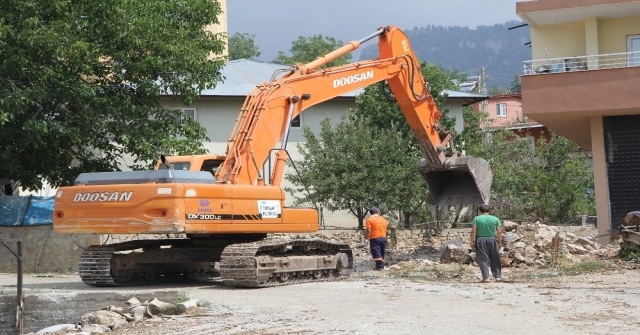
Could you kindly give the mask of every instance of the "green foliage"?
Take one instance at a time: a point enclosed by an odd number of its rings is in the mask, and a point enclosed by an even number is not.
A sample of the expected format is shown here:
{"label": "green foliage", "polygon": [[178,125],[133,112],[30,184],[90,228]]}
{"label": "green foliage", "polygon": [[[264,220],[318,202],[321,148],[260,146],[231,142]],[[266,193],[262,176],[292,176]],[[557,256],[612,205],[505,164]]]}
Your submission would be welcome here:
{"label": "green foliage", "polygon": [[258,51],[258,47],[255,43],[255,35],[246,33],[237,33],[229,37],[229,41],[228,45],[229,49],[229,60],[244,59],[252,59],[260,56],[261,52]]}
{"label": "green foliage", "polygon": [[[354,111],[357,116],[369,120],[376,127],[382,129],[388,128],[394,126],[398,126],[404,137],[415,138],[397,102],[387,100],[383,93],[381,85],[372,85],[365,88],[364,93],[356,97],[356,102],[358,109]],[[431,64],[424,61],[421,65],[421,72],[428,84],[428,87],[436,104],[439,108],[442,114],[440,121],[444,129],[454,129],[456,119],[448,116],[448,108],[443,107],[448,95],[442,93],[447,89],[454,90],[457,88],[452,81],[453,77],[457,76],[457,72],[450,72],[435,64]],[[385,86],[388,94],[391,95],[390,90]],[[415,146],[417,149],[417,142]]]}
{"label": "green foliage", "polygon": [[[304,64],[311,62],[317,58],[343,46],[343,42],[332,37],[320,35],[315,35],[308,38],[300,36],[296,41],[292,42],[292,46],[290,50],[291,56],[287,56],[283,51],[278,51],[278,57],[273,62],[273,63],[285,65]],[[352,57],[350,53],[348,53],[328,63],[325,67],[329,67],[347,64]]]}
{"label": "green foliage", "polygon": [[488,93],[488,95],[492,96],[496,95],[500,95],[509,93],[508,90],[498,85],[493,85],[489,88]]}
{"label": "green foliage", "polygon": [[466,151],[468,147],[472,147],[484,141],[486,129],[490,124],[489,116],[487,112],[483,111],[475,112],[473,110],[473,106],[463,107],[463,118],[465,123],[465,127],[462,132],[456,138],[456,149],[462,151]]}
{"label": "green foliage", "polygon": [[561,224],[569,222],[581,213],[586,213],[593,198],[585,195],[593,181],[593,176],[589,168],[588,155],[585,151],[579,149],[576,144],[562,137],[550,134],[551,140],[548,144],[543,135],[534,147],[534,140],[531,134],[524,134],[520,137],[503,128],[492,133],[490,140],[468,144],[466,148],[469,155],[487,159],[494,173],[492,188],[492,205],[496,214],[503,218],[539,220]]}
{"label": "green foliage", "polygon": [[561,269],[562,270],[562,274],[567,275],[578,275],[597,272],[603,270],[605,270],[611,267],[609,263],[603,261],[593,260],[586,260],[586,261],[575,263],[571,265]]}
{"label": "green foliage", "polygon": [[[330,211],[347,210],[359,219],[359,228],[362,228],[367,207],[378,206],[385,212],[389,212],[390,200],[402,196],[397,190],[406,184],[405,171],[412,167],[414,175],[418,157],[409,158],[403,155],[409,143],[395,128],[378,130],[350,113],[351,119],[346,116],[334,127],[328,118],[322,121],[320,136],[316,137],[309,128],[305,127],[304,132],[308,143],[297,145],[303,159],[295,162],[300,174],[287,174],[287,179],[295,186],[284,190],[299,195],[295,203],[316,203],[321,204]],[[311,195],[307,194],[303,187],[304,183],[311,185]]]}
{"label": "green foliage", "polygon": [[66,0],[6,0],[0,7],[0,138],[0,162],[0,176],[21,181],[23,187],[34,190],[41,188],[41,180],[45,180],[54,186],[69,185],[80,172],[118,170],[123,157],[130,155],[134,160],[131,169],[150,167],[159,154],[186,154],[203,152],[201,141],[207,138],[205,131],[195,120],[179,117],[181,112],[163,109],[160,104],[160,95],[169,93],[179,96],[183,103],[190,105],[203,89],[210,88],[221,79],[219,72],[224,63],[223,58],[211,58],[211,54],[222,54],[225,42],[220,36],[204,31],[203,27],[216,22],[221,10],[218,2],[207,0],[175,0],[157,1],[127,0],[84,0],[71,2]]}
{"label": "green foliage", "polygon": [[515,74],[514,79],[510,84],[509,87],[509,91],[512,93],[521,93],[522,89],[521,88],[521,79],[520,75],[516,75]]}
{"label": "green foliage", "polygon": [[[426,183],[417,171],[416,167],[423,155],[418,146],[416,140],[396,102],[385,100],[381,85],[373,85],[366,88],[364,93],[356,98],[358,109],[349,112],[348,116],[332,129],[329,119],[323,122],[319,139],[309,129],[305,129],[306,145],[299,148],[304,158],[295,164],[301,172],[301,177],[291,174],[286,176],[295,187],[286,190],[290,192],[300,192],[304,195],[297,199],[298,203],[318,202],[329,210],[347,210],[357,217],[361,226],[367,207],[374,205],[381,206],[385,212],[395,211],[401,214],[402,221],[406,225],[415,222],[423,222],[429,216],[430,210],[426,203]],[[436,102],[441,107],[447,98],[439,93],[445,89],[454,89],[450,73],[433,64],[423,63],[421,68]],[[304,180],[312,186],[311,196],[306,195],[302,186]],[[450,123],[455,123],[455,119],[450,119]]]}
{"label": "green foliage", "polygon": [[186,302],[187,301],[191,299],[187,291],[181,291],[177,293],[174,299],[173,304],[175,305]]}
{"label": "green foliage", "polygon": [[640,257],[640,246],[638,245],[633,244],[629,243],[623,243],[619,251],[618,252],[617,257],[626,261],[635,260],[639,259]]}

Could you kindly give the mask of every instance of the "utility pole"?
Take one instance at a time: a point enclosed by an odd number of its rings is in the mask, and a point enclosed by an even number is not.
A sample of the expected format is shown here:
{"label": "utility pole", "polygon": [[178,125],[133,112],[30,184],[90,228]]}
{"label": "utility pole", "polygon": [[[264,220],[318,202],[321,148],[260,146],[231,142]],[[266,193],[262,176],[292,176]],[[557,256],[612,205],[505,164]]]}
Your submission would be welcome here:
{"label": "utility pole", "polygon": [[[487,75],[486,71],[486,67],[481,67],[479,70],[479,93],[485,95],[487,94],[487,82],[489,78]],[[484,100],[481,102],[480,109],[483,111],[488,112],[488,100]]]}

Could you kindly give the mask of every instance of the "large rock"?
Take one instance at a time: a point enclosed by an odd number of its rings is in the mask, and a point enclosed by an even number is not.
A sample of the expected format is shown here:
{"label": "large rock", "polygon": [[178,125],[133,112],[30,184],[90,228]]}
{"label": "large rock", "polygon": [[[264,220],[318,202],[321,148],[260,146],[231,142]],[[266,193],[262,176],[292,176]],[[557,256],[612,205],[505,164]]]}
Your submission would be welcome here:
{"label": "large rock", "polygon": [[534,236],[536,241],[535,243],[536,247],[545,248],[549,246],[553,241],[554,238],[558,232],[558,228],[548,226],[543,224],[538,224]]}
{"label": "large rock", "polygon": [[585,255],[589,253],[589,250],[588,250],[580,245],[576,244],[568,243],[567,246],[567,248],[570,254],[579,255]]}
{"label": "large rock", "polygon": [[590,251],[592,250],[596,250],[598,247],[596,243],[595,242],[585,238],[578,238],[575,242],[575,244],[579,244],[580,245],[586,249]]}
{"label": "large rock", "polygon": [[513,244],[512,247],[512,248],[516,249],[514,248],[525,248],[526,244],[527,243],[521,242],[517,242]]}
{"label": "large rock", "polygon": [[468,245],[463,245],[459,247],[453,244],[447,244],[444,248],[441,254],[440,259],[441,263],[458,263],[467,264],[471,263],[471,257],[468,250]]}
{"label": "large rock", "polygon": [[512,232],[508,232],[503,235],[503,243],[508,244],[513,243],[519,240],[520,240],[521,237],[517,234]]}
{"label": "large rock", "polygon": [[517,223],[512,221],[506,220],[505,220],[502,222],[503,228],[506,232],[509,232],[517,229],[518,225]]}
{"label": "large rock", "polygon": [[103,310],[99,311],[93,312],[85,314],[81,317],[82,325],[83,327],[91,325],[100,325],[109,327],[111,330],[128,323],[124,316],[114,312]]}
{"label": "large rock", "polygon": [[565,235],[565,240],[570,243],[572,243],[578,239],[577,235],[573,233],[569,232],[566,232]]}
{"label": "large rock", "polygon": [[196,299],[190,299],[190,300],[180,303],[176,306],[176,314],[179,315],[186,313],[190,313],[197,310],[198,308],[198,300]]}

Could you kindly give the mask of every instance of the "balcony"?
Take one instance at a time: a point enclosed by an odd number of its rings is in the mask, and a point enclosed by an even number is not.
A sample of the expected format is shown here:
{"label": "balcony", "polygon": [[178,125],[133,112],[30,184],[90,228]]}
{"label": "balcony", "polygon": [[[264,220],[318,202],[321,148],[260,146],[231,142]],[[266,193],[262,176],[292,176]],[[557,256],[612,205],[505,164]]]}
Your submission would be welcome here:
{"label": "balcony", "polygon": [[640,51],[633,52],[593,55],[557,58],[549,58],[538,60],[532,60],[524,61],[524,75],[535,75],[557,73],[572,72],[594,70],[623,68],[640,66]]}
{"label": "balcony", "polygon": [[640,102],[638,98],[638,87],[640,87],[640,52],[593,55],[585,56],[543,59],[524,62],[526,74],[521,77],[523,114],[535,120],[560,135],[568,138],[584,148],[591,150],[591,139],[590,134],[591,118],[613,115],[621,115],[640,114]]}

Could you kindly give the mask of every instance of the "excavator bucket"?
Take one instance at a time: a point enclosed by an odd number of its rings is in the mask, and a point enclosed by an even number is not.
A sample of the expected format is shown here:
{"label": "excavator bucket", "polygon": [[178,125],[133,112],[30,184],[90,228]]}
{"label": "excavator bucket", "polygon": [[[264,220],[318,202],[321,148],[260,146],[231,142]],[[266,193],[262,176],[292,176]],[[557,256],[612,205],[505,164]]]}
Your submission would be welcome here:
{"label": "excavator bucket", "polygon": [[433,205],[446,208],[454,207],[459,208],[463,206],[473,206],[487,204],[489,200],[489,194],[493,176],[491,168],[486,160],[469,156],[463,156],[459,157],[449,157],[440,165],[432,165],[426,160],[422,160],[418,165],[418,169],[427,182],[429,191],[426,199]]}

